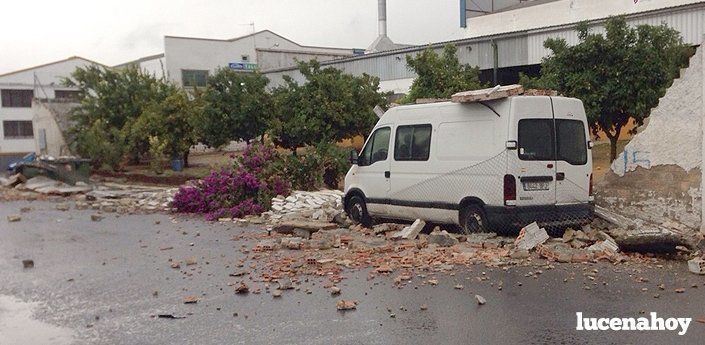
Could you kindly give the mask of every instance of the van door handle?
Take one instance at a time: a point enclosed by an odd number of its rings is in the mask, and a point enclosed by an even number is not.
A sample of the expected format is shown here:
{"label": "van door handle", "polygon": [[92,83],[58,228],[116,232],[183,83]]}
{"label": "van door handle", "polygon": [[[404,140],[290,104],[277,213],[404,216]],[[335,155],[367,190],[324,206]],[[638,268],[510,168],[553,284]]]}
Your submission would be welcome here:
{"label": "van door handle", "polygon": [[557,172],[556,175],[556,180],[559,181],[565,180],[565,173],[563,172]]}
{"label": "van door handle", "polygon": [[385,171],[384,174],[385,178],[390,178],[390,171]]}

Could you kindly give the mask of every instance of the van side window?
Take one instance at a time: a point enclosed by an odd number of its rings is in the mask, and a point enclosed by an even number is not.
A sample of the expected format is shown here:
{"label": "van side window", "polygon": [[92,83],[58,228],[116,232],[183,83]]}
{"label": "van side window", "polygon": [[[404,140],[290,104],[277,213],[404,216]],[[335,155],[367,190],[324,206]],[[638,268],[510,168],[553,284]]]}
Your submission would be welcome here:
{"label": "van side window", "polygon": [[399,126],[396,131],[394,158],[397,161],[425,161],[429,159],[432,127],[429,123],[423,125]]}
{"label": "van side window", "polygon": [[587,143],[585,135],[585,128],[583,122],[578,120],[574,120],[556,119],[556,126],[557,160],[561,160],[573,165],[583,165],[587,163]]}
{"label": "van side window", "polygon": [[386,161],[388,154],[389,144],[391,131],[389,127],[384,127],[376,130],[371,136],[363,150],[361,155],[358,159],[358,165],[361,166],[370,165],[378,161]]}
{"label": "van side window", "polygon": [[518,155],[521,160],[544,161],[554,161],[554,146],[555,148],[554,138],[553,119],[521,119],[518,125]]}

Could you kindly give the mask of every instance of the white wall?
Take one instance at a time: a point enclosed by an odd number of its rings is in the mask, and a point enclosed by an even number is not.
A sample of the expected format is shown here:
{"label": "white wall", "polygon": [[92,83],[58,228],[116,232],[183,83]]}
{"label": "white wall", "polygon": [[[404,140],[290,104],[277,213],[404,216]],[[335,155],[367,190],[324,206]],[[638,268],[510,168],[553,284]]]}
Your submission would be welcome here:
{"label": "white wall", "polygon": [[[82,67],[96,63],[79,57],[73,57],[68,59],[24,70],[13,72],[0,76],[0,89],[27,89],[34,90],[34,98],[55,98],[54,90],[70,90],[70,88],[64,87],[61,84],[64,77],[70,77],[71,73],[78,67]],[[33,111],[31,107],[23,108],[6,108],[1,106],[1,98],[0,101],[0,154],[20,154],[30,152],[34,152],[36,147],[35,138],[21,139],[6,139],[3,130],[2,121],[13,120],[17,120],[32,121],[34,116]],[[35,75],[37,81],[35,84]]]}
{"label": "white wall", "polygon": [[467,22],[466,37],[471,38],[495,34],[527,30],[576,23],[587,20],[601,19],[616,15],[637,13],[670,7],[705,2],[701,0],[640,0],[636,3],[632,0],[561,0],[539,5],[503,12],[471,18]]}
{"label": "white wall", "polygon": [[649,116],[649,124],[629,142],[611,165],[612,171],[618,175],[622,176],[638,167],[649,169],[656,166],[669,165],[676,165],[687,171],[697,168],[701,165],[702,159],[703,75],[703,48],[701,47],[691,59],[688,67],[666,92]]}
{"label": "white wall", "polygon": [[309,61],[311,60],[324,61],[351,56],[351,54],[344,55],[327,53],[323,53],[304,51],[267,50],[258,48],[256,60],[260,71],[264,71],[295,66],[298,61]]}
{"label": "white wall", "polygon": [[380,81],[379,88],[379,92],[392,92],[395,94],[407,94],[409,91],[414,80],[414,78],[407,78],[403,79],[399,79],[383,81]]}
{"label": "white wall", "polygon": [[248,63],[258,63],[256,48],[316,52],[338,54],[351,53],[349,49],[301,46],[281,36],[269,31],[262,31],[253,35],[231,40],[222,40],[176,37],[165,36],[165,61],[169,79],[182,86],[182,70],[207,70],[212,72],[221,67],[227,67],[230,62],[243,62],[241,57],[246,54],[249,58]]}
{"label": "white wall", "polygon": [[166,64],[164,55],[150,59],[141,61],[140,60],[139,65],[140,69],[156,78],[160,79],[164,77],[166,72]]}

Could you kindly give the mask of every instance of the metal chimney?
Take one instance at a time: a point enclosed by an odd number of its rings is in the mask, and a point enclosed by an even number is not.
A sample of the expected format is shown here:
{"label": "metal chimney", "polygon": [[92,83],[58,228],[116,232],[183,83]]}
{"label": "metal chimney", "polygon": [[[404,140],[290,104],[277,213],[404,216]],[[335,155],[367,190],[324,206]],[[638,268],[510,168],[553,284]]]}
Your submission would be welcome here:
{"label": "metal chimney", "polygon": [[378,21],[379,29],[378,27],[380,37],[386,37],[387,35],[387,27],[386,4],[386,0],[378,0]]}

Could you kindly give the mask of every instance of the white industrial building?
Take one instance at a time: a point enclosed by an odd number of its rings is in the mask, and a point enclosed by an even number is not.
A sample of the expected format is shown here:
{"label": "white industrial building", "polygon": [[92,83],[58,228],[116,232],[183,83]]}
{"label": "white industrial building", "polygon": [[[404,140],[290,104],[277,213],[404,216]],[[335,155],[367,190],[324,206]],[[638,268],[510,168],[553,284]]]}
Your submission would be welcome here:
{"label": "white industrial building", "polygon": [[[100,64],[82,57],[71,57],[66,59],[0,75],[0,121],[2,125],[0,129],[0,168],[5,168],[8,163],[30,152],[47,153],[48,144],[52,144],[53,154],[68,154],[68,148],[63,144],[54,144],[59,140],[63,141],[63,138],[56,138],[54,118],[47,118],[47,109],[54,106],[49,103],[66,103],[66,99],[75,99],[78,90],[63,85],[63,79],[68,78],[77,67]],[[39,114],[42,118],[39,127],[35,121],[35,117]]]}
{"label": "white industrial building", "polygon": [[168,36],[164,36],[164,53],[143,58],[116,66],[138,65],[143,70],[158,77],[166,77],[178,85],[185,87],[205,86],[207,76],[219,68],[229,68],[243,72],[260,71],[295,66],[297,60],[306,61],[313,59],[323,61],[349,57],[354,54],[354,49],[305,46],[292,41],[269,30],[264,30],[248,35],[224,40],[218,39]]}
{"label": "white industrial building", "polygon": [[[466,38],[458,40],[384,51],[324,62],[323,66],[334,67],[355,75],[366,73],[380,78],[382,91],[391,91],[398,94],[407,93],[415,75],[406,65],[406,56],[415,54],[429,47],[439,51],[448,43],[458,46],[458,56],[460,61],[480,68],[482,81],[503,84],[511,84],[517,82],[519,72],[535,75],[539,73],[541,60],[550,53],[542,44],[547,38],[562,37],[569,43],[577,43],[576,25],[582,21],[588,21],[593,31],[603,31],[602,25],[609,16],[625,15],[630,25],[648,24],[657,25],[663,23],[679,31],[687,45],[700,46],[705,28],[705,1],[689,0],[476,0],[460,0],[460,25],[466,29]],[[293,67],[265,71],[272,88],[282,84],[284,74],[302,83],[304,77]],[[386,34],[386,28],[380,24],[380,34]],[[386,15],[384,22],[380,11],[380,23],[386,25]]]}

